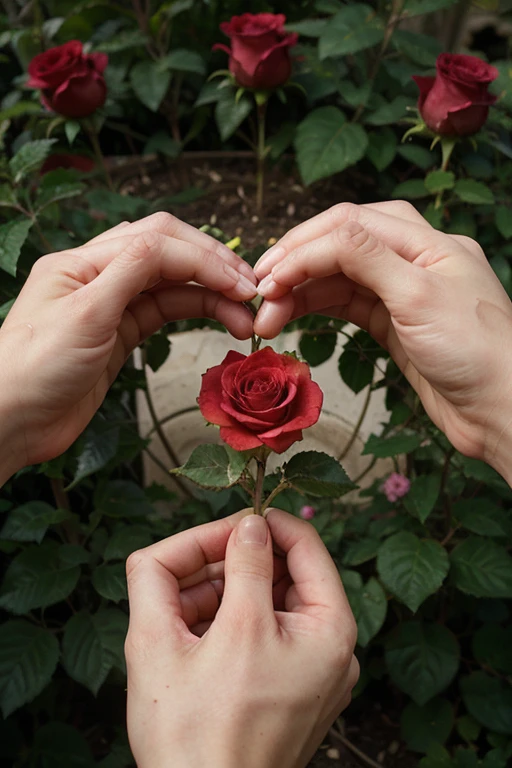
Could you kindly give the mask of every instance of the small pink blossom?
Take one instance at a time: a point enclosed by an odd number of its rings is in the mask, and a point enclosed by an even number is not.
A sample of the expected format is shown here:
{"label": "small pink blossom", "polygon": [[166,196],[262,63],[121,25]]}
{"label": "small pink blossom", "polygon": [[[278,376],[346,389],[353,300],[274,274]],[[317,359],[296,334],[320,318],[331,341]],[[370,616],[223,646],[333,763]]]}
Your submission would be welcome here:
{"label": "small pink blossom", "polygon": [[381,487],[381,491],[385,494],[388,501],[391,502],[395,502],[400,498],[404,496],[409,492],[411,483],[409,479],[398,473],[395,472],[390,474]]}
{"label": "small pink blossom", "polygon": [[310,520],[314,517],[316,513],[316,509],[313,506],[305,505],[300,509],[299,515],[302,519],[306,520]]}

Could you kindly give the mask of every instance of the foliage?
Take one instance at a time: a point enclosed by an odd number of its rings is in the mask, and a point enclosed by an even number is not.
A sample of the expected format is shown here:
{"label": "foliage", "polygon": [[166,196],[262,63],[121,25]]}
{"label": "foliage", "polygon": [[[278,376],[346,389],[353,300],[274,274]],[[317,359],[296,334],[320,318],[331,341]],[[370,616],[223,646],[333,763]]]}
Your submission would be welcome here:
{"label": "foliage", "polygon": [[[380,490],[383,478],[355,496],[339,497],[365,478],[347,478],[337,461],[320,455],[290,461],[266,481],[269,494],[284,477],[286,486],[273,503],[297,515],[306,501],[318,510],[313,520],[338,566],[359,628],[358,653],[362,671],[354,708],[378,697],[398,715],[402,738],[424,768],[505,768],[512,756],[511,621],[508,599],[512,597],[512,491],[491,468],[456,453],[424,414],[416,396],[382,349],[364,332],[349,333],[342,322],[310,315],[288,327],[301,330],[299,354],[314,367],[337,355],[340,383],[356,393],[385,388],[388,419],[379,434],[369,436],[363,451],[370,467],[378,457],[388,457],[412,481],[409,493],[392,504]],[[4,487],[0,501],[0,549],[6,564],[0,587],[0,703],[5,720],[0,726],[0,756],[17,768],[32,766],[131,766],[124,728],[124,637],[128,621],[124,561],[133,550],[188,527],[234,512],[248,503],[242,489],[210,490],[230,483],[246,466],[222,447],[203,446],[181,470],[189,478],[208,467],[207,489],[192,500],[142,482],[141,457],[148,452],[149,440],[136,429],[134,393],[146,391],[145,372],[128,363],[92,424],[63,457],[22,471]],[[94,136],[107,154],[156,153],[169,165],[186,149],[239,149],[238,131],[251,131],[249,96],[208,75],[225,64],[225,57],[210,50],[220,39],[219,23],[242,11],[239,0],[178,0],[150,4],[149,16],[129,5],[46,0],[19,15],[16,3],[4,4],[13,17],[1,17],[2,73],[0,121],[0,318],[4,319],[35,261],[44,253],[79,245],[125,218],[137,218],[164,206],[178,211],[179,200],[150,202],[105,186]],[[482,132],[454,147],[448,167],[442,168],[441,146],[413,133],[402,143],[403,134],[413,125],[417,92],[411,74],[430,75],[443,43],[425,32],[439,13],[444,27],[454,0],[408,0],[404,3],[317,1],[269,3],[251,3],[251,11],[270,10],[287,14],[288,29],[299,33],[292,87],[268,101],[267,146],[272,163],[293,157],[304,184],[314,184],[342,170],[356,186],[362,177],[370,180],[366,195],[410,199],[435,227],[479,239],[505,289],[512,295],[510,192],[512,187],[510,133],[511,70],[504,53],[490,54],[501,75],[492,88],[499,97]],[[37,94],[24,88],[27,64],[40,49],[79,39],[92,51],[108,52],[107,103],[88,121],[66,120],[42,109]],[[173,351],[166,334],[212,324],[202,320],[178,323],[144,343],[147,365],[156,371]],[[47,158],[57,152],[97,157],[92,174],[64,167],[40,174]],[[226,242],[234,235],[208,229]],[[237,251],[250,262],[255,257],[240,246]],[[184,188],[182,200],[195,193]]]}

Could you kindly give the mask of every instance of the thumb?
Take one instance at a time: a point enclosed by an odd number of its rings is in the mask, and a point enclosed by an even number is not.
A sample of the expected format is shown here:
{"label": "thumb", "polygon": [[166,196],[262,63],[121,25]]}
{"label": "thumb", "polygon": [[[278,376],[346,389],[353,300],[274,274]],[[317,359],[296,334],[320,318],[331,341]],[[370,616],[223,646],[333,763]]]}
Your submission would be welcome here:
{"label": "thumb", "polygon": [[228,542],[225,557],[225,582],[224,593],[218,617],[242,619],[244,623],[255,623],[260,625],[262,620],[270,618],[275,622],[272,593],[273,563],[272,540],[267,521],[259,515],[249,514],[242,519],[232,533]]}

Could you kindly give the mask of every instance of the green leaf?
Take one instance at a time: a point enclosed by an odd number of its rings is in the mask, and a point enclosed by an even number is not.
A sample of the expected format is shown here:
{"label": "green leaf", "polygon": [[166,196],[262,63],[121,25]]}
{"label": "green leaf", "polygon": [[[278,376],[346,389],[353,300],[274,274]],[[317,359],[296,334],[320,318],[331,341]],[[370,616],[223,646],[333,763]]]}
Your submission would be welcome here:
{"label": "green leaf", "polygon": [[337,498],[357,487],[348,477],[338,461],[324,453],[312,451],[295,454],[284,466],[284,476],[292,487],[301,492],[314,496],[324,496]]}
{"label": "green leaf", "polygon": [[23,145],[9,162],[9,166],[14,179],[15,183],[19,183],[27,174],[40,168],[50,152],[51,148],[56,141],[55,139],[43,139],[35,141],[28,142]]}
{"label": "green leaf", "polygon": [[109,482],[96,496],[95,501],[97,510],[111,518],[125,518],[144,517],[152,514],[154,510],[147,498],[142,488],[134,482],[122,480],[115,480]]}
{"label": "green leaf", "polygon": [[72,145],[75,139],[81,130],[81,126],[79,122],[74,120],[66,120],[64,127],[65,133],[68,140],[69,145]]}
{"label": "green leaf", "polygon": [[364,156],[368,143],[368,138],[364,130],[361,126],[348,122],[343,112],[334,106],[325,106],[314,110],[299,124],[295,141],[299,169],[304,183],[308,185],[318,180],[332,175],[358,162]]}
{"label": "green leaf", "polygon": [[166,131],[159,131],[149,138],[144,147],[143,154],[159,153],[164,155],[173,159],[179,156],[182,148],[181,144],[173,139]]}
{"label": "green leaf", "polygon": [[11,106],[4,109],[0,110],[0,123],[3,123],[4,121],[30,114],[39,114],[42,112],[42,108],[40,104],[36,102],[20,100]]}
{"label": "green leaf", "polygon": [[440,475],[436,473],[419,476],[412,481],[410,489],[404,500],[405,507],[409,513],[424,523],[434,508],[438,498],[441,483],[441,479]]}
{"label": "green leaf", "polygon": [[0,320],[4,320],[7,316],[10,310],[14,304],[16,300],[17,299],[11,299],[0,306]]}
{"label": "green leaf", "polygon": [[286,31],[291,32],[295,32],[302,36],[306,37],[319,38],[326,27],[328,23],[326,19],[305,19],[291,23],[287,23],[285,27]]}
{"label": "green leaf", "polygon": [[403,453],[407,454],[418,448],[423,440],[422,436],[418,434],[405,434],[402,432],[390,437],[380,437],[373,434],[369,436],[361,455],[373,455],[379,458],[384,458],[396,456]]}
{"label": "green leaf", "polygon": [[235,91],[231,88],[223,88],[215,105],[215,119],[222,141],[225,141],[232,136],[242,123],[248,116],[254,107],[253,102],[248,96],[244,95],[237,101],[235,97]]}
{"label": "green leaf", "polygon": [[59,645],[55,636],[48,631],[22,620],[11,620],[0,625],[0,704],[4,718],[20,707],[34,699],[50,681],[56,668],[59,656]]}
{"label": "green leaf", "polygon": [[73,727],[62,722],[51,722],[37,728],[33,751],[37,760],[37,768],[95,768],[95,763],[89,746],[83,735]]}
{"label": "green leaf", "polygon": [[475,659],[482,665],[486,665],[497,671],[507,675],[512,675],[512,627],[503,627],[499,624],[493,623],[487,623],[475,631],[472,640],[472,649]]}
{"label": "green leaf", "polygon": [[496,206],[495,213],[495,223],[498,230],[503,237],[508,240],[508,239],[512,238],[512,209],[504,205]]}
{"label": "green leaf", "polygon": [[105,549],[103,556],[106,561],[119,559],[124,560],[134,551],[148,546],[154,542],[150,532],[147,527],[135,525],[125,526],[123,525],[114,532]]}
{"label": "green leaf", "polygon": [[459,521],[463,528],[476,534],[489,537],[505,537],[512,536],[512,519],[510,512],[500,507],[486,499],[474,499],[460,500],[452,506],[452,514],[455,519]]}
{"label": "green leaf", "polygon": [[428,35],[416,33],[401,29],[396,29],[391,40],[392,46],[396,48],[403,56],[424,67],[435,67],[437,57],[443,50],[441,43],[436,39]]}
{"label": "green leaf", "polygon": [[412,179],[399,184],[393,189],[392,196],[395,199],[403,199],[410,200],[417,199],[428,196],[429,192],[426,187],[423,179]]}
{"label": "green leaf", "polygon": [[[352,571],[346,571],[341,574],[346,593],[358,627],[358,644],[362,647],[366,647],[371,640],[377,635],[384,623],[387,611],[387,601],[386,596],[379,582],[372,576],[364,586],[359,573]],[[348,574],[353,574],[358,578],[349,580]]]}
{"label": "green leaf", "polygon": [[68,566],[72,566],[85,564],[89,562],[91,555],[83,546],[76,544],[62,544],[59,549],[59,559],[62,564]]}
{"label": "green leaf", "polygon": [[17,263],[23,246],[33,222],[29,218],[21,220],[13,220],[1,225],[0,226],[0,268],[14,277],[16,276]]}
{"label": "green leaf", "polygon": [[67,622],[64,633],[62,662],[70,677],[88,688],[96,696],[113,666],[118,665],[121,657],[123,644],[127,629],[128,621],[127,615],[116,609],[108,608],[102,610],[95,615],[83,612],[75,615]]}
{"label": "green leaf", "polygon": [[377,171],[381,172],[387,168],[392,162],[396,155],[398,142],[395,133],[392,128],[384,127],[382,130],[370,133],[368,137],[369,139],[366,155]]}
{"label": "green leaf", "polygon": [[398,154],[408,161],[424,170],[426,170],[436,162],[436,151],[431,151],[422,146],[414,144],[406,144],[400,146],[398,150]]}
{"label": "green leaf", "polygon": [[94,569],[92,576],[92,585],[100,596],[117,603],[122,600],[127,598],[127,590],[125,568],[125,563],[118,563],[111,565],[102,565]]}
{"label": "green leaf", "polygon": [[383,350],[372,338],[369,334],[363,331],[357,331],[345,345],[338,361],[338,371],[343,382],[356,394],[361,391],[373,381],[375,366],[376,361],[385,354]]}
{"label": "green leaf", "polygon": [[171,342],[167,335],[163,333],[157,333],[149,337],[144,344],[145,355],[147,364],[149,365],[153,372],[155,372],[166,362],[171,350]]}
{"label": "green leaf", "polygon": [[52,203],[60,200],[69,199],[81,195],[87,187],[82,183],[75,181],[76,176],[75,172],[67,171],[63,169],[56,169],[45,174],[42,181],[35,200],[36,207],[41,210]]}
{"label": "green leaf", "polygon": [[402,95],[398,95],[391,101],[380,106],[374,111],[365,115],[364,122],[373,125],[387,125],[396,123],[407,114],[407,107],[412,106],[412,102],[411,98]]}
{"label": "green leaf", "polygon": [[161,71],[168,70],[186,72],[202,75],[206,75],[206,66],[203,57],[197,52],[185,49],[176,49],[158,61]]}
{"label": "green leaf", "polygon": [[145,214],[149,209],[149,204],[147,200],[133,195],[124,195],[105,189],[98,188],[90,191],[86,196],[90,207],[115,218],[117,221],[119,216],[123,216],[136,217]]}
{"label": "green leaf", "polygon": [[454,725],[454,716],[451,704],[444,699],[435,698],[422,707],[412,702],[407,705],[402,713],[400,721],[401,725],[401,735],[408,748],[416,752],[425,753],[435,744],[445,743]]}
{"label": "green leaf", "polygon": [[187,462],[181,467],[171,470],[171,474],[175,474],[186,477],[202,487],[215,489],[232,487],[239,480],[247,465],[249,458],[247,454],[235,451],[226,446],[211,444],[203,444],[194,449]]}
{"label": "green leaf", "polygon": [[342,558],[343,565],[348,566],[355,566],[360,565],[376,557],[381,543],[379,539],[374,537],[367,537],[354,541],[348,542],[344,548]]}
{"label": "green leaf", "polygon": [[444,581],[449,569],[449,563],[447,553],[440,544],[433,540],[422,540],[410,532],[399,532],[386,540],[380,548],[377,559],[377,570],[385,586],[403,603],[414,613],[428,596],[436,592]]}
{"label": "green leaf", "polygon": [[505,548],[487,539],[474,536],[470,536],[467,540],[458,545],[451,554],[451,573],[452,583],[463,592],[479,597],[512,598],[512,558],[508,553]]}
{"label": "green leaf", "polygon": [[42,501],[33,500],[12,510],[0,532],[0,538],[12,541],[34,541],[38,543],[42,541],[49,526],[63,521],[69,518],[70,514],[66,510],[57,509]]}
{"label": "green leaf", "polygon": [[455,173],[448,171],[436,170],[429,173],[426,177],[424,182],[427,189],[431,194],[436,194],[445,190],[452,189],[455,185]]}
{"label": "green leaf", "polygon": [[300,339],[299,346],[300,354],[310,366],[314,367],[323,363],[331,357],[335,350],[337,342],[337,331],[326,329],[320,329],[317,333],[309,331],[303,333]]}
{"label": "green leaf", "polygon": [[468,743],[474,742],[478,739],[481,732],[481,727],[475,719],[469,715],[463,715],[456,720],[456,728],[459,735]]}
{"label": "green leaf", "polygon": [[370,6],[360,3],[349,5],[341,9],[329,21],[319,38],[319,56],[321,60],[331,56],[342,57],[371,47],[382,41],[385,31],[383,21]]}
{"label": "green leaf", "polygon": [[22,614],[36,608],[43,608],[61,601],[68,597],[77,584],[81,568],[61,563],[59,556],[59,547],[55,542],[47,541],[39,545],[29,546],[11,562],[5,575],[0,591],[0,607],[16,614]]}
{"label": "green leaf", "polygon": [[483,672],[479,671],[460,679],[460,688],[463,701],[469,713],[480,723],[485,727],[497,733],[502,734],[512,735],[512,686],[502,683],[499,679],[489,676]]}
{"label": "green leaf", "polygon": [[455,763],[451,758],[447,750],[440,744],[433,742],[427,751],[427,756],[421,759],[419,763],[419,768],[456,768]]}
{"label": "green leaf", "polygon": [[386,642],[385,658],[389,674],[395,685],[410,696],[417,705],[422,706],[450,685],[459,669],[460,651],[458,643],[452,632],[442,625],[424,622],[411,621],[402,623],[395,629]]}
{"label": "green leaf", "polygon": [[119,444],[119,427],[103,421],[96,417],[86,430],[81,442],[82,447],[77,459],[76,471],[72,482],[67,486],[66,491],[72,489],[82,480],[90,475],[103,469],[116,454]]}
{"label": "green leaf", "polygon": [[487,204],[492,205],[494,202],[494,196],[491,190],[484,183],[471,179],[464,179],[456,181],[454,188],[454,192],[461,201],[473,204]]}
{"label": "green leaf", "polygon": [[130,75],[130,82],[135,93],[139,100],[149,109],[154,112],[157,112],[163,99],[165,96],[169,87],[171,79],[171,71],[162,70],[158,61],[148,60],[144,60],[135,64],[131,70]]}
{"label": "green leaf", "polygon": [[15,208],[18,204],[18,202],[14,191],[10,184],[0,184],[0,207],[8,207]]}
{"label": "green leaf", "polygon": [[446,9],[452,6],[458,2],[458,0],[407,0],[407,1],[404,11],[408,18],[419,15],[429,14],[438,10]]}

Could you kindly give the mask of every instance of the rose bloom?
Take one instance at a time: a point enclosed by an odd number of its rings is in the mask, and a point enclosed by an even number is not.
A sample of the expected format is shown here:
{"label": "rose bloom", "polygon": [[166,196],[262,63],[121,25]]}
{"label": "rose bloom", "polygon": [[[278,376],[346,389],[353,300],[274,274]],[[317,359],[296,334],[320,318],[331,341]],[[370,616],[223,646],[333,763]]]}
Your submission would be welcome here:
{"label": "rose bloom", "polygon": [[57,169],[71,169],[86,173],[91,171],[95,168],[95,163],[93,159],[85,155],[60,153],[56,153],[49,156],[45,161],[41,169],[41,175]]}
{"label": "rose bloom", "polygon": [[285,452],[294,442],[302,440],[302,430],[316,423],[320,414],[323,398],[322,390],[311,378],[309,366],[289,354],[279,354],[267,347],[248,356],[233,351],[229,352],[221,364],[209,369],[203,376],[198,403],[202,414],[210,422],[220,426],[220,436],[230,447],[240,451],[254,449],[264,445],[278,453]]}
{"label": "rose bloom", "polygon": [[443,136],[464,136],[477,133],[486,121],[490,105],[496,101],[496,97],[488,92],[488,85],[498,77],[499,72],[495,67],[474,56],[444,53],[438,56],[436,64],[437,73],[435,77],[415,76],[413,77],[420,90],[418,106],[421,115],[427,126],[436,133]]}
{"label": "rose bloom", "polygon": [[289,48],[296,44],[298,37],[296,33],[289,34],[283,29],[286,18],[283,14],[262,13],[256,14],[246,13],[240,16],[233,16],[229,22],[225,22],[220,25],[221,30],[231,39],[231,49],[222,44],[215,45],[213,50],[220,49],[229,54],[229,68],[239,85],[248,88],[265,90],[279,87],[289,80],[291,73],[291,65]]}
{"label": "rose bloom", "polygon": [[391,502],[395,502],[404,496],[409,492],[411,483],[408,478],[398,473],[391,473],[381,487],[381,491],[385,494],[388,501]]}
{"label": "rose bloom", "polygon": [[60,46],[52,48],[34,57],[28,67],[30,78],[27,84],[29,87],[41,89],[43,105],[68,118],[81,118],[90,115],[103,105],[106,99],[107,90],[103,74],[108,62],[108,56],[102,53],[84,54],[81,41],[71,41]]}

